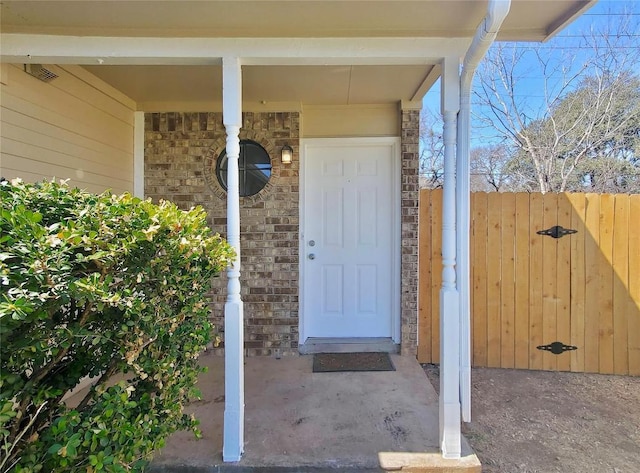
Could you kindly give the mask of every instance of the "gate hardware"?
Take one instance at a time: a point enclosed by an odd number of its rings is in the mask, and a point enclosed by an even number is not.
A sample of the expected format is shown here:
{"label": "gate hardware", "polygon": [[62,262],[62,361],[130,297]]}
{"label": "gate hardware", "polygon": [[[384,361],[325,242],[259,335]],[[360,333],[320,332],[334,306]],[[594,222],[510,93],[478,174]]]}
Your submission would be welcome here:
{"label": "gate hardware", "polygon": [[577,233],[577,230],[570,229],[566,229],[561,226],[554,226],[546,230],[537,231],[537,234],[550,236],[557,239],[565,235]]}
{"label": "gate hardware", "polygon": [[564,343],[557,341],[550,344],[546,345],[537,346],[537,349],[545,351],[549,351],[553,354],[557,355],[561,354],[566,351],[578,350],[576,346],[565,345]]}

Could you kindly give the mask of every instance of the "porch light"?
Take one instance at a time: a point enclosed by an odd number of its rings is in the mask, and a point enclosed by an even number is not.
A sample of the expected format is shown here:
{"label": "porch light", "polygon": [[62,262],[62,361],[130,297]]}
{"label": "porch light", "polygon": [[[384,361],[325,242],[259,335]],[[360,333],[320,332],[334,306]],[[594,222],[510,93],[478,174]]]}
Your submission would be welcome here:
{"label": "porch light", "polygon": [[284,164],[289,164],[292,162],[293,150],[290,146],[286,145],[284,145],[281,150],[281,162]]}

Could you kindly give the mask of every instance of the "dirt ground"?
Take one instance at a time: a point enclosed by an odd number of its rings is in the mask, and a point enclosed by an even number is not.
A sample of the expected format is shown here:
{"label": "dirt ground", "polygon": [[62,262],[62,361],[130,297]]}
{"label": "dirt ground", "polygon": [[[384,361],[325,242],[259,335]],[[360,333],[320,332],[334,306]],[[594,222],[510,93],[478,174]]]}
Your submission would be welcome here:
{"label": "dirt ground", "polygon": [[[483,464],[483,473],[640,473],[640,378],[590,374],[478,368],[472,371],[472,422],[463,426],[463,432]],[[438,390],[438,366],[424,365],[425,372]]]}

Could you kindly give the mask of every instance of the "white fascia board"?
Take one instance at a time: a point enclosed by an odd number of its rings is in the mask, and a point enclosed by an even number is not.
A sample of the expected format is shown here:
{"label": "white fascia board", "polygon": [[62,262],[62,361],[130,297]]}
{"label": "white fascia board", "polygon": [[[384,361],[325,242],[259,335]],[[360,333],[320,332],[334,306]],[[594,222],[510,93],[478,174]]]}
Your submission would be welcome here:
{"label": "white fascia board", "polygon": [[3,62],[24,63],[44,63],[93,65],[97,64],[114,65],[194,65],[221,64],[223,57],[240,57],[243,65],[406,65],[437,64],[446,56],[463,56],[471,42],[471,38],[147,38],[125,37],[85,37],[23,34],[0,34],[2,46],[1,57]]}

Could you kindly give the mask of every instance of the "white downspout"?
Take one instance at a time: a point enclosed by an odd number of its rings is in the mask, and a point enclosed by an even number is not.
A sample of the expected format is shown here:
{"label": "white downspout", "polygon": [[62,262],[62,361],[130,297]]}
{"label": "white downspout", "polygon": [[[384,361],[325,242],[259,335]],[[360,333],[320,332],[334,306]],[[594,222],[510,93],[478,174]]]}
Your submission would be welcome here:
{"label": "white downspout", "polygon": [[469,246],[470,220],[470,161],[469,157],[470,139],[470,101],[472,82],[477,67],[494,41],[500,28],[510,9],[511,0],[489,0],[487,15],[479,26],[464,59],[460,80],[460,109],[458,114],[456,164],[457,171],[456,190],[457,209],[456,216],[456,240],[457,252],[456,279],[458,284],[460,324],[460,389],[462,420],[469,423],[471,418],[471,349],[470,292],[470,250]]}

